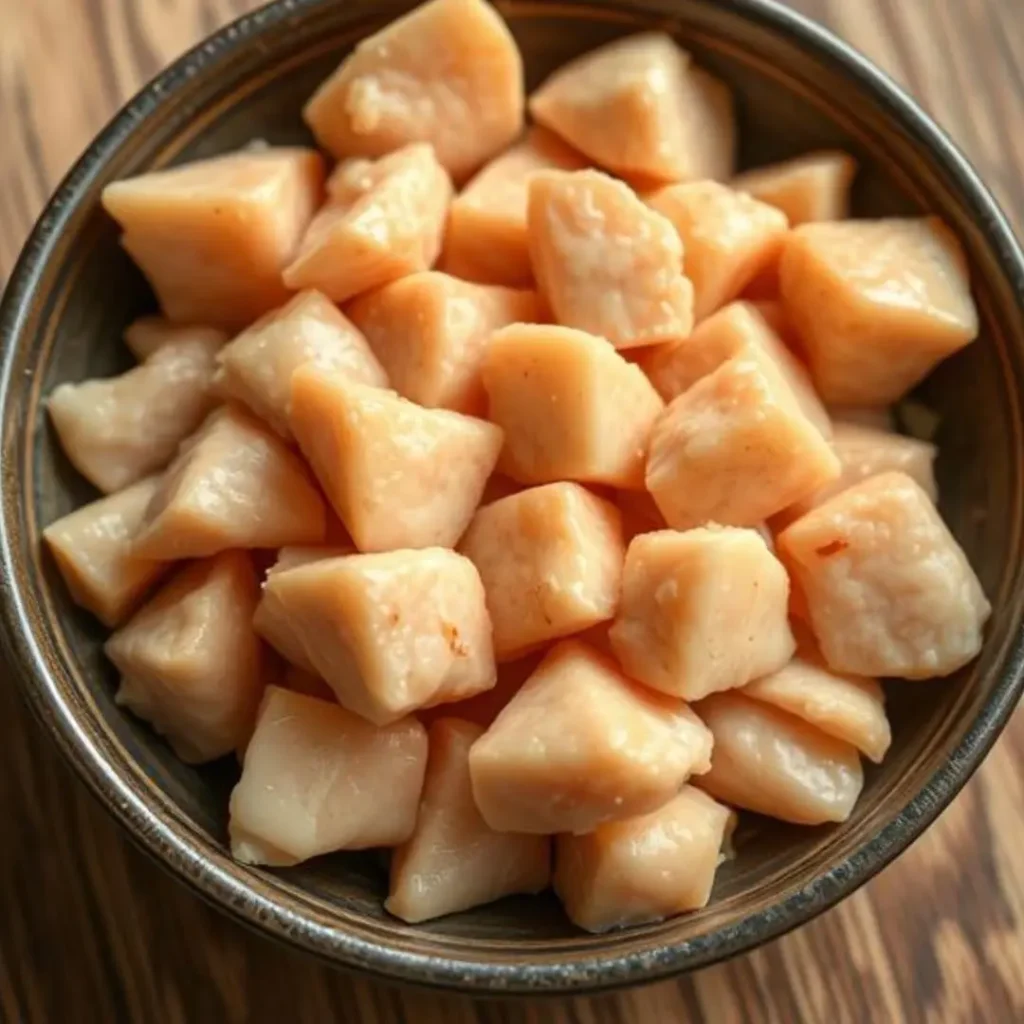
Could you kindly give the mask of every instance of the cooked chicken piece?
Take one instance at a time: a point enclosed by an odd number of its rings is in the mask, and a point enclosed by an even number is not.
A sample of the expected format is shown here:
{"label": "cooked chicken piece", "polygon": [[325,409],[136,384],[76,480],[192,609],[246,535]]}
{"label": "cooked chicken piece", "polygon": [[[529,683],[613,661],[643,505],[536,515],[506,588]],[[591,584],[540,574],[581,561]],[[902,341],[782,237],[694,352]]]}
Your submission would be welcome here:
{"label": "cooked chicken piece", "polygon": [[203,326],[175,324],[159,316],[145,316],[137,319],[126,327],[124,333],[124,341],[138,362],[143,362],[166,345],[184,341],[197,340],[216,350],[223,346],[229,340],[229,335],[221,329]]}
{"label": "cooked chicken piece", "polygon": [[290,865],[327,852],[390,846],[406,841],[413,831],[427,760],[427,733],[414,718],[405,718],[379,729],[336,704],[273,686],[267,689],[246,755],[241,777],[231,795],[229,831],[234,859],[251,864]]}
{"label": "cooked chicken piece", "polygon": [[781,210],[793,227],[809,222],[845,220],[849,215],[849,193],[858,166],[853,158],[841,151],[826,150],[809,153],[787,161],[755,169],[736,176],[731,183],[732,187]]}
{"label": "cooked chicken piece", "polygon": [[229,551],[180,569],[140,610],[107,640],[104,650],[122,676],[115,700],[146,721],[167,738],[177,755],[188,763],[200,763],[220,757],[243,745],[250,732],[263,686],[261,645],[251,626],[259,588],[253,566],[246,552]]}
{"label": "cooked chicken piece", "polygon": [[488,341],[483,367],[483,382],[488,396],[489,418],[504,430],[505,440],[501,463],[504,473],[526,484],[568,480],[642,490],[648,438],[664,404],[641,370],[624,359],[605,339],[564,327],[515,324],[495,332]]}
{"label": "cooked chicken piece", "polygon": [[474,801],[468,765],[469,748],[484,730],[469,722],[447,717],[436,722],[429,729],[429,752],[426,777],[413,836],[394,850],[391,861],[389,894],[385,906],[390,913],[412,924],[491,902],[505,896],[520,893],[538,893],[548,886],[550,874],[550,838],[493,831],[484,821]]}

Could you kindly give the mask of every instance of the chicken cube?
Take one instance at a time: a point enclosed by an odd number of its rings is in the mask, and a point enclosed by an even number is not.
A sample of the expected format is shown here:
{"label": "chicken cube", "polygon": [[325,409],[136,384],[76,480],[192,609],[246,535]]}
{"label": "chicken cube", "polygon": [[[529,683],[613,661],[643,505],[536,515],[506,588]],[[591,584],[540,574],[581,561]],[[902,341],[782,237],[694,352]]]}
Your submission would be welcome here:
{"label": "chicken cube", "polygon": [[881,405],[894,403],[928,374],[936,364],[973,340],[978,332],[978,315],[971,295],[964,256],[956,239],[940,220],[935,217],[809,224],[792,231],[784,246],[780,264],[781,295],[804,345],[819,392],[827,403]]}
{"label": "chicken cube", "polygon": [[700,702],[696,710],[715,737],[710,771],[695,781],[698,786],[722,802],[792,823],[810,825],[847,820],[863,787],[863,771],[856,748],[779,709],[736,692],[715,694]]}
{"label": "chicken cube", "polygon": [[850,189],[857,169],[855,159],[840,151],[817,151],[775,164],[755,169],[736,176],[731,183],[732,187],[782,211],[792,227],[811,222],[844,220],[849,216]]}
{"label": "chicken cube", "polygon": [[642,490],[648,437],[664,404],[641,370],[624,359],[605,339],[570,328],[516,324],[494,332],[487,346],[482,377],[488,398],[489,418],[503,429],[506,438],[500,465],[506,474],[524,483],[544,483],[566,479]]}
{"label": "chicken cube", "polygon": [[780,555],[805,592],[811,625],[830,669],[859,675],[919,679],[948,675],[978,655],[991,607],[967,558],[922,487],[904,472],[889,472],[867,478],[820,505],[786,528],[777,538]]}
{"label": "chicken cube", "polygon": [[442,165],[460,182],[514,140],[522,129],[524,112],[523,64],[517,45],[497,10],[481,0],[430,0],[360,42],[308,102],[302,114],[321,145],[338,158],[356,155],[379,157],[411,142],[432,143]]}
{"label": "chicken cube", "polygon": [[343,373],[352,380],[372,386],[387,387],[387,375],[359,330],[323,294],[311,290],[299,294],[282,307],[267,314],[224,347],[218,355],[219,370],[216,383],[220,393],[243,403],[287,440],[291,438],[288,416],[291,376],[298,367],[310,363],[323,369]]}
{"label": "chicken cube", "polygon": [[291,289],[316,288],[337,303],[417,271],[430,269],[440,252],[448,205],[452,190],[451,182],[429,145],[413,144],[373,162],[360,160],[339,165],[328,183],[330,198],[311,221],[292,262],[283,270],[283,281]]}
{"label": "chicken cube", "polygon": [[490,335],[497,329],[515,322],[537,322],[543,314],[537,292],[468,283],[444,273],[430,271],[411,275],[357,299],[349,308],[349,315],[364,334],[387,372],[393,388],[406,398],[428,408],[444,408],[473,415],[482,415],[487,407],[481,379],[481,368]]}
{"label": "chicken cube", "polygon": [[645,32],[614,41],[567,63],[553,73],[530,97],[529,108],[535,121],[553,130],[582,153],[618,176],[669,182],[692,178],[727,178],[732,174],[735,143],[733,103],[728,89],[709,74],[691,65],[690,56],[663,32]]}
{"label": "chicken cube", "polygon": [[323,559],[269,574],[263,595],[317,674],[328,682],[342,706],[381,726],[434,701],[442,690],[447,701],[462,700],[494,686],[496,676],[484,587],[471,561],[447,549],[431,548]]}
{"label": "chicken cube", "polygon": [[321,198],[324,173],[322,156],[310,149],[273,147],[258,151],[248,150],[182,165],[107,185],[102,194],[103,205],[123,229],[122,244],[146,275],[166,316],[174,322],[239,329],[289,298],[280,273],[292,258]]}
{"label": "chicken cube", "polygon": [[426,774],[415,830],[409,839],[394,850],[391,861],[389,894],[384,907],[392,914],[412,924],[475,907],[516,893],[539,893],[548,886],[550,875],[550,840],[547,836],[525,835],[494,831],[485,823],[474,801],[468,762],[470,748],[484,730],[480,726],[448,717],[435,722],[429,729],[429,751]]}
{"label": "chicken cube", "polygon": [[427,760],[427,734],[414,718],[405,718],[378,729],[339,705],[270,685],[260,707],[256,727],[246,752],[242,776],[231,794],[229,830],[233,858],[247,864],[291,865],[336,850],[355,850],[394,845],[406,841],[413,832]]}
{"label": "chicken cube", "polygon": [[291,544],[323,543],[327,519],[324,503],[302,463],[277,436],[241,409],[226,407],[212,413],[200,430],[183,444],[178,457],[165,474],[146,511],[133,547],[137,556],[165,561],[206,556],[231,548],[274,548]]}
{"label": "chicken cube", "polygon": [[193,335],[162,347],[145,362],[117,377],[62,384],[51,393],[46,406],[65,452],[76,469],[101,491],[108,493],[120,490],[163,468],[173,457],[181,441],[195,431],[216,403],[214,388],[215,358],[219,340]]}
{"label": "chicken cube", "polygon": [[555,889],[574,925],[598,934],[616,928],[653,922],[707,905],[715,875],[736,822],[736,814],[700,790],[688,785],[660,808],[638,817],[604,823],[586,835],[563,834],[556,837]]}
{"label": "chicken cube", "polygon": [[501,428],[482,420],[441,409],[424,409],[392,392],[353,383],[342,375],[307,365],[293,374],[291,424],[294,435],[360,552],[383,551],[404,547],[454,546],[468,525],[499,456],[503,440]]}
{"label": "chicken cube", "polygon": [[693,321],[693,287],[683,272],[683,246],[671,222],[642,203],[628,186],[596,171],[546,171],[533,174],[528,185],[528,220],[530,255],[536,279],[559,323],[607,338],[616,348],[623,349],[689,336]]}
{"label": "chicken cube", "polygon": [[672,798],[691,774],[707,771],[711,753],[711,734],[684,702],[643,688],[623,675],[613,661],[579,641],[562,641],[551,650],[535,672],[470,749],[469,764],[474,797],[485,822],[498,831],[538,834],[590,832],[602,823],[652,812]]}
{"label": "chicken cube", "polygon": [[206,326],[175,324],[160,316],[145,316],[137,319],[126,327],[123,335],[125,343],[138,362],[143,362],[167,345],[196,340],[215,351],[222,347],[229,339],[229,335],[220,329]]}
{"label": "chicken cube", "polygon": [[53,557],[75,603],[91,612],[107,627],[117,626],[132,612],[140,599],[164,572],[166,564],[136,557],[132,543],[134,534],[157,487],[159,481],[154,477],[139,482],[130,487],[79,508],[43,529],[43,538]]}
{"label": "chicken cube", "polygon": [[656,689],[690,700],[698,700],[712,692],[734,688],[781,668],[794,655],[795,642],[788,624],[789,581],[784,569],[755,530],[711,526],[681,533],[667,530],[640,535],[631,542],[625,558],[620,605],[609,635],[612,648],[627,675]]}
{"label": "chicken cube", "polygon": [[494,632],[495,653],[499,661],[512,660],[550,640],[569,635],[613,617],[618,602],[624,553],[619,511],[578,484],[561,482],[532,488],[494,502],[478,510],[462,541],[461,550],[474,562],[483,581]]}
{"label": "chicken cube", "polygon": [[778,365],[758,346],[750,346],[673,400],[656,423],[650,439],[645,483],[669,524],[678,530],[709,522],[740,526],[757,524],[839,476],[839,461],[818,427],[807,418]]}
{"label": "chicken cube", "polygon": [[156,731],[166,736],[176,754],[187,763],[203,763],[228,754],[244,743],[250,733],[263,686],[261,645],[251,626],[258,595],[258,584],[253,566],[246,552],[229,551],[181,568],[142,608],[107,640],[104,650],[122,677],[115,701],[152,725]]}
{"label": "chicken cube", "polygon": [[648,198],[648,204],[672,223],[682,239],[685,273],[692,283],[694,296],[694,319],[699,322],[739,295],[751,281],[777,261],[789,227],[785,215],[777,209],[714,181],[694,181],[667,186]]}
{"label": "chicken cube", "polygon": [[529,255],[527,229],[527,196],[529,178],[539,170],[583,170],[587,162],[557,137],[539,126],[533,126],[525,137],[481,169],[451,202],[440,266],[449,273],[465,280],[524,288],[533,284],[533,273]]}

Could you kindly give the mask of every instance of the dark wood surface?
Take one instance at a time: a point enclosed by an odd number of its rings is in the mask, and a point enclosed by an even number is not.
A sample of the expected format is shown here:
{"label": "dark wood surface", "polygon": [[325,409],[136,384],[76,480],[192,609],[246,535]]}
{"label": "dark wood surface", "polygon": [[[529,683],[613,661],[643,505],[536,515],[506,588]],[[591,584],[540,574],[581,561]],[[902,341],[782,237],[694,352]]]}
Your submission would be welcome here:
{"label": "dark wood surface", "polygon": [[[79,784],[20,705],[9,680],[0,683],[0,1021],[157,1024],[262,1022],[316,1024],[323,1021],[596,1024],[679,1021],[736,1022],[1010,1022],[1024,1020],[1024,719],[1019,714],[978,775],[924,839],[874,882],[815,923],[743,959],[683,979],[616,995],[530,1002],[486,1002],[397,989],[345,976],[247,933],[197,900],[136,851]],[[147,77],[193,42],[255,3],[242,0],[1,0],[0,13],[0,281],[5,280],[29,227],[52,188],[100,125]],[[1024,14],[1020,0],[795,0],[795,5],[833,27],[911,89],[968,152],[1020,229],[1024,221]]]}

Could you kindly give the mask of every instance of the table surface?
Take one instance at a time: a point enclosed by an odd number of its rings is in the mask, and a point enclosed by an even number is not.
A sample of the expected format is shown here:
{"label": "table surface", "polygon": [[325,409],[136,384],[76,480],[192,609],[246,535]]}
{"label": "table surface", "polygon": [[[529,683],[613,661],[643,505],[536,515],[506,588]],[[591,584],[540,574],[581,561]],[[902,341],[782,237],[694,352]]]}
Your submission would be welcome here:
{"label": "table surface", "polygon": [[[750,1022],[842,1021],[1005,1022],[1024,1019],[1024,862],[1015,846],[1024,836],[1024,718],[1018,715],[979,773],[935,826],[900,861],[834,911],[754,954],[676,981],[613,995],[567,1000],[487,1002],[394,988],[338,973],[247,932],[195,899],[130,845],[55,754],[8,684],[0,686],[0,889],[0,1022],[159,1022],[422,1022],[597,1024],[667,1021]],[[4,0],[0,8],[0,282],[4,281],[36,214],[67,167],[116,108],[163,64],[218,26],[257,4],[251,0]],[[1018,0],[794,0],[796,6],[831,26],[912,90],[970,155],[1019,228],[1024,222],[1024,41]]]}

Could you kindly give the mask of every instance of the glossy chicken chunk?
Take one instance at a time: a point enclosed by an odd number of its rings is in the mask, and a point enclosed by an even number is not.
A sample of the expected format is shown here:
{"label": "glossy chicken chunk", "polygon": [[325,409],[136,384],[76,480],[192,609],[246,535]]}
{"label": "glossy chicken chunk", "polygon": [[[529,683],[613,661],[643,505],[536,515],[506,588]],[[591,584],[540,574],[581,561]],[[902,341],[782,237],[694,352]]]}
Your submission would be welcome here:
{"label": "glossy chicken chunk", "polygon": [[891,731],[885,711],[884,694],[876,679],[832,672],[815,658],[797,657],[779,670],[752,682],[743,689],[744,695],[778,708],[799,718],[830,736],[853,745],[875,763],[880,763],[891,743]]}
{"label": "glossy chicken chunk", "polygon": [[312,220],[291,263],[283,270],[283,282],[292,289],[312,288],[339,302],[409,274],[430,268],[439,255],[452,185],[429,145],[415,143],[373,162],[358,160],[340,164],[328,183],[330,198]]}
{"label": "glossy chicken chunk", "polygon": [[411,275],[355,300],[348,313],[365,335],[387,373],[393,388],[405,397],[428,408],[442,408],[482,416],[486,405],[481,379],[481,368],[490,335],[497,329],[515,322],[537,322],[543,314],[537,292],[469,283],[444,273],[430,271]]}
{"label": "glossy chicken chunk", "polygon": [[562,834],[556,838],[555,888],[572,922],[592,933],[651,922],[707,905],[716,873],[735,824],[735,813],[689,784],[663,806],[647,814],[624,820],[607,822],[585,835]]}
{"label": "glossy chicken chunk", "polygon": [[414,923],[465,910],[516,893],[538,893],[547,887],[550,875],[550,838],[493,831],[484,821],[474,801],[468,765],[469,749],[484,730],[469,722],[451,718],[439,720],[430,727],[427,771],[415,829],[410,839],[392,852],[389,893],[385,906],[389,912],[406,921]]}
{"label": "glossy chicken chunk", "polygon": [[494,630],[494,646],[498,660],[512,660],[547,641],[571,634],[613,617],[619,595],[624,550],[619,511],[578,484],[562,482],[532,488],[494,502],[478,510],[463,540],[460,549],[474,562],[483,581]]}
{"label": "glossy chicken chunk", "polygon": [[631,542],[625,559],[621,602],[609,635],[612,647],[624,670],[633,678],[659,690],[695,701],[713,692],[733,688],[786,665],[796,648],[787,620],[789,584],[785,570],[754,530],[711,526],[684,532],[662,531],[640,535]]}
{"label": "glossy chicken chunk", "polygon": [[291,437],[288,417],[291,376],[298,367],[310,363],[320,368],[339,372],[358,382],[377,387],[387,387],[387,376],[359,330],[323,295],[315,291],[305,291],[280,308],[269,313],[239,335],[219,353],[218,390],[227,397],[241,401],[285,438]]}
{"label": "glossy chicken chunk", "polygon": [[329,683],[341,705],[380,725],[434,701],[443,689],[445,700],[461,700],[493,686],[496,678],[489,621],[482,584],[472,562],[454,552],[436,548],[324,559],[269,574],[264,587],[264,601],[273,609],[318,675]]}
{"label": "glossy chicken chunk", "polygon": [[501,464],[505,473],[523,483],[542,483],[568,479],[642,490],[648,438],[664,403],[641,370],[624,359],[605,339],[570,328],[516,324],[493,333],[486,349],[483,372],[490,417],[506,434]]}
{"label": "glossy chicken chunk", "polygon": [[779,267],[783,299],[806,348],[811,369],[821,395],[828,403],[883,405],[898,400],[941,361],[973,340],[978,332],[977,310],[971,297],[965,261],[957,240],[937,217],[811,224],[795,229],[786,242]]}
{"label": "glossy chicken chunk", "polygon": [[849,193],[856,170],[856,162],[847,154],[840,151],[818,151],[776,164],[755,169],[739,175],[732,180],[732,187],[782,211],[792,227],[811,222],[844,220],[849,214]]}
{"label": "glossy chicken chunk", "polygon": [[158,316],[145,316],[137,319],[126,327],[124,333],[125,344],[139,362],[143,362],[167,345],[196,340],[213,350],[217,350],[228,341],[229,335],[220,329],[205,326],[176,324]]}
{"label": "glossy chicken chunk", "polygon": [[688,336],[693,323],[693,287],[683,272],[683,246],[670,221],[643,204],[627,185],[595,171],[561,172],[545,171],[531,177],[528,193],[528,222],[531,259],[536,278],[559,323],[607,338],[617,348],[624,349]]}
{"label": "glossy chicken chunk", "polygon": [[486,823],[496,830],[536,834],[589,832],[604,822],[645,814],[667,803],[691,774],[707,771],[711,749],[710,733],[684,702],[649,691],[625,678],[613,661],[579,641],[564,641],[552,649],[538,668],[470,751],[469,760],[474,798]]}
{"label": "glossy chicken chunk", "polygon": [[46,405],[64,450],[77,470],[104,493],[117,491],[164,467],[174,455],[181,441],[200,425],[216,402],[213,386],[218,338],[193,336],[163,346],[142,364],[117,377],[62,384],[52,392]]}
{"label": "glossy chicken chunk", "polygon": [[529,178],[539,170],[580,170],[586,167],[586,160],[547,130],[534,125],[522,139],[481,169],[451,203],[441,262],[442,269],[466,280],[528,288],[534,281],[527,239],[527,199]]}
{"label": "glossy chicken chunk", "polygon": [[645,483],[669,524],[679,530],[711,521],[738,526],[756,524],[838,477],[839,461],[819,429],[808,419],[779,368],[758,346],[750,346],[672,401],[656,424],[650,440]]}
{"label": "glossy chicken chunk", "polygon": [[753,279],[777,260],[788,229],[786,216],[777,209],[714,181],[696,181],[667,186],[647,199],[651,207],[666,217],[678,231],[683,243],[685,273],[692,283],[694,292],[694,317],[698,322],[738,296]]}
{"label": "glossy chicken chunk", "polygon": [[263,686],[261,646],[251,626],[259,588],[253,566],[246,552],[231,551],[181,568],[130,620],[107,640],[104,650],[122,676],[115,699],[167,737],[176,754],[188,763],[201,763],[226,755],[241,745],[250,733]]}
{"label": "glossy chicken chunk", "polygon": [[141,557],[168,560],[199,557],[232,548],[274,548],[291,544],[317,544],[324,540],[326,517],[325,505],[302,463],[277,436],[241,409],[226,407],[211,414],[201,429],[183,445],[178,457],[162,479],[148,507],[135,541],[135,553]]}
{"label": "glossy chicken chunk", "polygon": [[739,355],[750,345],[758,346],[775,364],[798,401],[803,412],[825,436],[831,435],[831,421],[828,413],[815,392],[808,371],[792,353],[756,307],[748,302],[732,302],[699,324],[688,338],[640,352],[638,363],[666,401],[670,401],[730,359]]}
{"label": "glossy chicken chunk", "polygon": [[336,704],[273,686],[268,686],[246,754],[241,778],[231,794],[229,830],[233,857],[246,864],[290,865],[327,852],[397,845],[409,838],[414,828],[427,759],[427,735],[421,724],[408,717],[379,729]]}
{"label": "glossy chicken chunk", "polygon": [[792,715],[736,692],[714,694],[695,708],[714,736],[711,770],[696,781],[701,788],[726,803],[790,822],[809,825],[847,820],[863,786],[863,772],[856,748],[823,732]]}
{"label": "glossy chicken chunk", "polygon": [[79,508],[46,527],[42,536],[55,560],[74,601],[94,614],[106,626],[115,627],[132,611],[143,595],[165,570],[166,564],[138,558],[133,549],[134,534],[157,487],[157,478],[149,478],[123,490]]}
{"label": "glossy chicken chunk", "polygon": [[304,116],[320,143],[337,158],[358,155],[377,157],[413,141],[432,143],[443,166],[459,181],[512,142],[522,129],[524,108],[522,59],[508,28],[494,8],[480,0],[430,0],[359,43],[334,74],[323,83],[305,107]]}
{"label": "glossy chicken chunk", "polygon": [[180,323],[198,323],[238,329],[285,301],[289,295],[281,279],[320,201],[324,174],[322,157],[313,150],[298,148],[269,148],[258,151],[242,151],[109,184],[103,191],[103,205],[123,229],[122,244],[148,278],[167,318]]}
{"label": "glossy chicken chunk", "polygon": [[598,164],[620,176],[644,180],[671,181],[693,178],[727,178],[732,172],[734,148],[733,104],[727,88],[707,73],[693,67],[688,54],[663,32],[647,32],[617,40],[567,63],[553,73],[532,95],[528,104],[535,121],[551,129]]}
{"label": "glossy chicken chunk", "polygon": [[982,629],[991,607],[966,557],[923,489],[904,472],[878,474],[850,487],[803,516],[777,536],[780,554],[806,595],[811,625],[828,665],[838,671],[871,676],[892,676],[918,679],[947,675],[973,659],[982,647]]}
{"label": "glossy chicken chunk", "polygon": [[293,374],[291,425],[294,434],[336,511],[361,551],[382,551],[402,547],[454,546],[468,525],[495,464],[502,446],[502,431],[491,423],[447,410],[424,409],[392,392],[355,384],[342,375],[307,365]]}

